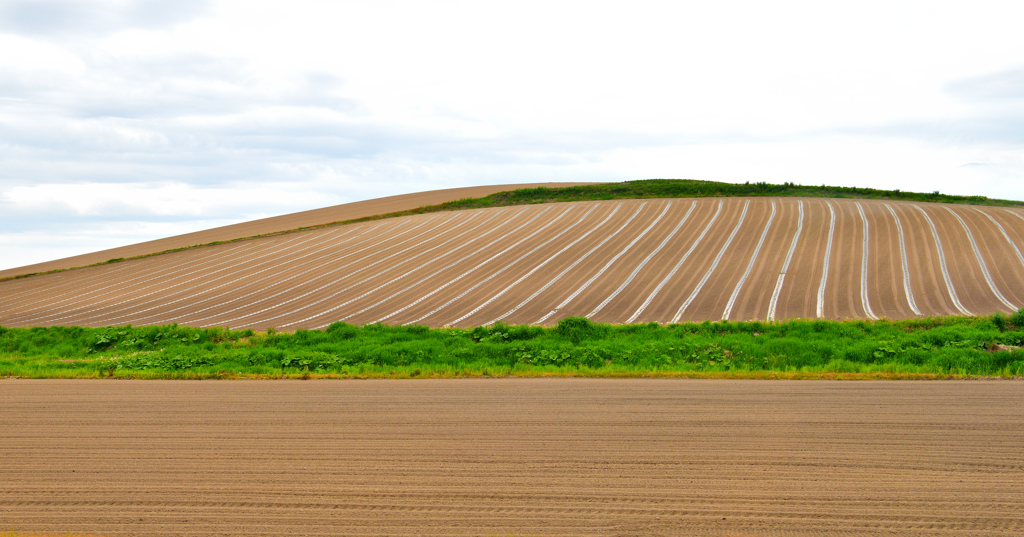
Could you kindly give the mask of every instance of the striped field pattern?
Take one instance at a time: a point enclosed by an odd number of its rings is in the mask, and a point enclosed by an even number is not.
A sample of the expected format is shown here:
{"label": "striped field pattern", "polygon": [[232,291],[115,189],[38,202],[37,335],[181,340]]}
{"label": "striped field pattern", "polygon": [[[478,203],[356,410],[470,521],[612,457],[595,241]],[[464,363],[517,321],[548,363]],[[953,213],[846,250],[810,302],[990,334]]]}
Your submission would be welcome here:
{"label": "striped field pattern", "polygon": [[705,198],[596,201],[519,206],[426,214],[316,229],[193,249],[134,260],[0,282],[0,326],[164,324],[286,330],[323,327],[335,321],[468,327],[498,322],[550,325],[567,316],[585,316],[599,322],[624,323],[805,318],[866,319],[1011,312],[1024,305],[1024,216],[1018,209],[887,201],[804,198]]}

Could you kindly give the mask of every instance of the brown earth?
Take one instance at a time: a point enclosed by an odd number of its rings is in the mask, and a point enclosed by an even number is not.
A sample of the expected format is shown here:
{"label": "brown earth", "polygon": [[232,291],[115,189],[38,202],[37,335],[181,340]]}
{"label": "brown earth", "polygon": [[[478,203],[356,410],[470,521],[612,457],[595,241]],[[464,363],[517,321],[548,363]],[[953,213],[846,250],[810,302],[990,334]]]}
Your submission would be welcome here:
{"label": "brown earth", "polygon": [[629,535],[790,536],[833,535],[1022,535],[1024,526],[1024,383],[1010,381],[910,382],[528,379],[373,381],[86,381],[0,380],[0,528],[24,533],[63,532],[109,535],[496,535]]}
{"label": "brown earth", "polygon": [[32,273],[90,265],[121,257],[127,258],[218,241],[225,241],[307,227],[415,209],[421,207],[467,198],[483,197],[495,193],[523,188],[576,186],[594,183],[531,183],[523,184],[476,186],[404,194],[350,203],[256,220],[160,239],[100,251],[11,269],[0,270],[0,278]]}
{"label": "brown earth", "polygon": [[[922,316],[1013,312],[1024,304],[1024,216],[1014,209],[868,200],[776,198],[706,198],[597,201],[532,205],[426,214],[331,227],[187,250],[114,264],[0,282],[0,326],[164,324],[286,330],[323,327],[333,322],[473,326],[494,322],[550,324],[573,314],[611,323],[768,319],[775,301],[774,318],[909,318]],[[785,261],[792,249],[792,260],[783,273]]]}

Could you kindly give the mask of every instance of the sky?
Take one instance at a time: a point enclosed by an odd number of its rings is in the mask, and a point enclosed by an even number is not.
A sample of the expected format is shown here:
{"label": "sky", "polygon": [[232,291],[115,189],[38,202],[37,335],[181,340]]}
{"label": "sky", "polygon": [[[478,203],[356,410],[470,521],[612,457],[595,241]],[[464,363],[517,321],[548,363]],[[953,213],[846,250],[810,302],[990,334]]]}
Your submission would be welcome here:
{"label": "sky", "polygon": [[267,216],[410,192],[475,185],[559,181],[613,181],[664,178],[839,185],[1024,199],[1024,4],[1019,1],[836,2],[527,2],[353,2],[194,0],[0,0],[0,270]]}

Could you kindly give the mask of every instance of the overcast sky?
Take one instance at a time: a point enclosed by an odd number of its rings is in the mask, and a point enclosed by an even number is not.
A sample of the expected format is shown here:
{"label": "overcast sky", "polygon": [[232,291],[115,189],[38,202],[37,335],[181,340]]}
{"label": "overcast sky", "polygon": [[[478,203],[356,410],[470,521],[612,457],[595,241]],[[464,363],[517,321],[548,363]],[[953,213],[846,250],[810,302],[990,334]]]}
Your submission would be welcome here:
{"label": "overcast sky", "polygon": [[154,0],[0,0],[0,269],[267,216],[400,193],[481,184],[559,181],[615,181],[658,177],[864,186],[1024,199],[1024,4],[1018,1],[834,2],[357,2]]}

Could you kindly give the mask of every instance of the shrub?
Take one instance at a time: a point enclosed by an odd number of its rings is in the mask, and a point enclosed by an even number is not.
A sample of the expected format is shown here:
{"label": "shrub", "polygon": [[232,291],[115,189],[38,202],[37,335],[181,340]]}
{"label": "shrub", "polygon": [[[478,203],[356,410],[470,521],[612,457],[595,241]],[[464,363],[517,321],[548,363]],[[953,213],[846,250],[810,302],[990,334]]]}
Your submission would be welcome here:
{"label": "shrub", "polygon": [[336,322],[329,325],[326,330],[327,334],[333,339],[338,340],[345,340],[355,338],[358,334],[358,327],[342,322]]}
{"label": "shrub", "polygon": [[991,315],[990,319],[993,325],[1001,332],[1006,331],[1008,323],[1008,319],[1004,314],[1000,312],[996,312]]}
{"label": "shrub", "polygon": [[577,345],[584,341],[602,338],[607,331],[607,327],[596,324],[584,317],[568,317],[559,321],[556,327],[556,333]]}
{"label": "shrub", "polygon": [[1011,315],[1010,320],[1014,327],[1020,329],[1024,329],[1024,308],[1021,308],[1016,312]]}

